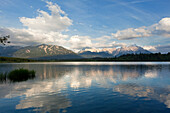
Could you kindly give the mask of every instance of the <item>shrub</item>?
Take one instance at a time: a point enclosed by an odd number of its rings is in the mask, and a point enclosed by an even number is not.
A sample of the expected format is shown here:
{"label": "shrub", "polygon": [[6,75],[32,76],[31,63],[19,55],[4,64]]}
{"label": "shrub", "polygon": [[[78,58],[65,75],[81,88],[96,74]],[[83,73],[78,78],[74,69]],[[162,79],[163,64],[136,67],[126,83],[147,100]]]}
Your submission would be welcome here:
{"label": "shrub", "polygon": [[0,73],[0,82],[2,82],[6,81],[7,77],[7,73]]}
{"label": "shrub", "polygon": [[9,74],[5,73],[3,74],[2,72],[0,75],[0,81],[2,81],[2,82],[7,80],[7,79],[12,82],[16,82],[25,81],[29,79],[33,79],[35,76],[35,71],[33,70],[30,71],[26,69],[20,68],[22,69],[17,69],[10,72]]}

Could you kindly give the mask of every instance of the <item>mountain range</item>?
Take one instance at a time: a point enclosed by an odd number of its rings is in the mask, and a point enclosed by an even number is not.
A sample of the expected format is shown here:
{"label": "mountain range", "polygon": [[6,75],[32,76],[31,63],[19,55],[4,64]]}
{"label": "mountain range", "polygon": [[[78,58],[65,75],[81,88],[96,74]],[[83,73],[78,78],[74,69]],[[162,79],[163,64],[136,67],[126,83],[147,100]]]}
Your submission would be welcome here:
{"label": "mountain range", "polygon": [[114,57],[118,57],[122,55],[131,54],[139,54],[141,53],[146,54],[150,54],[151,52],[147,50],[143,49],[143,48],[136,45],[132,45],[128,46],[123,46],[119,48],[104,48],[100,49],[92,48],[85,48],[80,51],[79,50],[79,55],[81,55],[81,56],[86,58],[97,57],[107,58]]}
{"label": "mountain range", "polygon": [[42,44],[41,45],[33,46],[19,47],[21,46],[0,46],[0,56],[10,57],[25,58],[33,59],[44,60],[61,59],[81,59],[82,57],[72,51],[65,48],[61,46],[54,45],[50,45]]}
{"label": "mountain range", "polygon": [[77,53],[76,53],[61,46],[54,45],[40,44],[42,45],[32,46],[21,47],[19,46],[0,46],[0,56],[12,57],[25,58],[46,60],[59,59],[73,59],[92,58],[97,58],[95,57],[107,58],[116,57],[127,54],[139,54],[141,53],[148,54],[152,53],[146,50],[141,47],[137,46],[138,45],[125,46],[118,48],[105,48],[101,49],[91,48],[84,48]]}

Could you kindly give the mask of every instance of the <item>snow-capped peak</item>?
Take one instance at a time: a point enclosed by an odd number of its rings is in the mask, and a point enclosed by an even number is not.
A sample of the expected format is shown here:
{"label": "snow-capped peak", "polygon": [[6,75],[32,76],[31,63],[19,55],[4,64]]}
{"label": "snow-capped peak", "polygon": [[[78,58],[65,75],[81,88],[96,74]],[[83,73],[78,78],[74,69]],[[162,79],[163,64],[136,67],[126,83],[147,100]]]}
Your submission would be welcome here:
{"label": "snow-capped peak", "polygon": [[83,53],[89,51],[89,52],[93,52],[97,53],[104,52],[110,54],[114,56],[119,56],[127,54],[138,54],[142,53],[147,54],[152,53],[148,51],[139,46],[135,45],[130,45],[128,46],[123,46],[119,48],[84,48],[83,50],[79,51],[79,53]]}

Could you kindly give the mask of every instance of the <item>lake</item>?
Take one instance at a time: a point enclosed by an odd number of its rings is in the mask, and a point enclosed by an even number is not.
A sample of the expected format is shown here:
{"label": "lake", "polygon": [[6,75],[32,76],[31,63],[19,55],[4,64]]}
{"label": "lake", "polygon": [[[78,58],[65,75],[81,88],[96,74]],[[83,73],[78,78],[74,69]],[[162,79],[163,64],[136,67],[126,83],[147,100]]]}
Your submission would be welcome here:
{"label": "lake", "polygon": [[7,83],[0,83],[0,113],[44,113],[170,113],[170,62],[51,62],[45,63],[14,63],[0,64],[0,72],[9,72],[15,69],[22,68],[36,71],[36,77],[32,79],[26,81],[13,83],[5,82]]}

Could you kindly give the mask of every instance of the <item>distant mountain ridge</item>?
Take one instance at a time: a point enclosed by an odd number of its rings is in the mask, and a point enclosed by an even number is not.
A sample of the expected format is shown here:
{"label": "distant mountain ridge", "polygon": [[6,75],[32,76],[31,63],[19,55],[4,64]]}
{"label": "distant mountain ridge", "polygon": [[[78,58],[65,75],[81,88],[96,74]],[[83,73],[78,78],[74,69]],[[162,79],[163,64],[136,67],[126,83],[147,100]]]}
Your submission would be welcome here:
{"label": "distant mountain ridge", "polygon": [[78,54],[84,58],[94,58],[98,57],[105,58],[110,58],[114,56],[106,52],[93,52],[89,51],[85,51],[81,53]]}
{"label": "distant mountain ridge", "polygon": [[40,44],[42,45],[32,46],[21,47],[19,46],[0,46],[0,56],[13,57],[23,58],[36,59],[46,60],[50,60],[57,59],[55,60],[66,59],[73,59],[92,58],[97,58],[95,57],[105,58],[118,57],[122,55],[131,54],[139,54],[141,53],[148,54],[152,53],[146,50],[141,47],[137,46],[138,45],[125,46],[118,48],[104,48],[100,49],[90,48],[88,47],[83,49],[77,53],[76,53],[61,46],[54,45]]}
{"label": "distant mountain ridge", "polygon": [[146,50],[143,48],[139,46],[135,45],[131,45],[129,46],[124,46],[120,48],[116,49],[116,50],[113,55],[117,57],[122,55],[131,54],[141,54],[139,53],[146,54],[150,54],[151,52],[147,50]]}
{"label": "distant mountain ridge", "polygon": [[[12,52],[10,52],[10,56],[8,53],[8,58],[9,56],[12,57],[24,58],[39,59],[44,60],[61,59],[79,59],[83,57],[81,57],[72,51],[65,48],[61,46],[54,45],[40,44],[42,45],[34,46],[18,47],[19,48]],[[10,48],[12,46],[7,46],[9,47],[4,47],[0,48],[1,51],[1,49],[3,50],[10,51],[6,48]],[[5,56],[2,52],[1,54],[3,55],[0,55],[1,56]]]}
{"label": "distant mountain ridge", "polygon": [[[150,54],[151,52],[142,48],[142,47],[135,45],[131,45],[129,46],[125,46],[118,48],[104,48],[100,49],[92,48],[85,48],[78,52],[80,53],[77,53],[83,57],[90,58],[90,57],[93,58],[97,56],[98,58],[99,56],[103,58],[118,57],[122,55],[131,54],[139,54],[141,53],[146,54]],[[104,53],[107,55],[103,56],[103,54]]]}
{"label": "distant mountain ridge", "polygon": [[40,44],[42,45],[34,46],[30,46],[24,47],[20,49],[13,54],[14,56],[14,57],[29,58],[45,57],[48,56],[63,55],[71,54],[75,54],[74,52],[63,47],[62,46],[52,45]]}
{"label": "distant mountain ridge", "polygon": [[0,46],[0,56],[9,57],[13,56],[14,53],[18,50],[22,48],[21,46]]}

